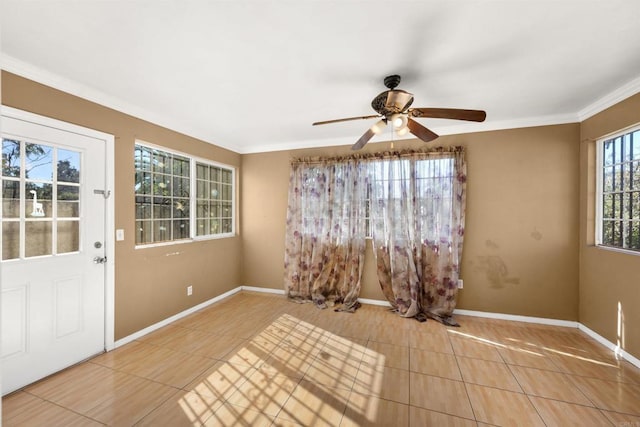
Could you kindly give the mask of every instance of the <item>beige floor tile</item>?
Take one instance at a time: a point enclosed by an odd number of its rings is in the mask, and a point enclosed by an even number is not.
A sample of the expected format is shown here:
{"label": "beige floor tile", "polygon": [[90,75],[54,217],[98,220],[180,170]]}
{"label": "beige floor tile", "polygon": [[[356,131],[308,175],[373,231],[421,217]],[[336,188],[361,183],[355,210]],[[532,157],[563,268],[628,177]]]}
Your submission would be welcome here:
{"label": "beige floor tile", "polygon": [[405,404],[409,404],[409,371],[405,370],[387,367],[374,367],[367,365],[361,365],[355,380],[353,387],[353,391],[364,395],[370,395],[379,398]]}
{"label": "beige floor tile", "polygon": [[218,397],[225,400],[238,390],[241,385],[255,372],[255,369],[245,365],[220,361],[215,364],[193,380],[193,381],[183,388],[186,391],[193,391],[204,396]]}
{"label": "beige floor tile", "polygon": [[350,391],[342,388],[329,387],[307,381],[303,379],[298,385],[277,416],[277,418],[291,421],[306,426],[336,426],[340,423],[348,401]]}
{"label": "beige floor tile", "polygon": [[402,346],[409,346],[410,335],[411,335],[410,331],[401,329],[394,328],[384,325],[384,326],[375,328],[373,326],[369,335],[369,340],[373,341]]}
{"label": "beige floor tile", "polygon": [[[207,333],[207,336],[203,338],[200,342],[193,345],[189,350],[190,353],[200,356],[221,360],[231,352],[235,348],[244,342],[243,339],[227,335],[222,335]],[[193,331],[199,333],[204,333],[200,331]]]}
{"label": "beige floor tile", "polygon": [[464,383],[443,378],[425,375],[411,372],[410,375],[410,405],[419,407],[460,417],[465,418],[473,419],[473,412],[465,390]]}
{"label": "beige floor tile", "polygon": [[227,402],[233,405],[258,411],[267,415],[276,416],[299,382],[300,380],[281,375],[273,375],[263,371],[256,371],[249,376],[248,380],[238,387],[235,393],[231,395]]}
{"label": "beige floor tile", "polygon": [[418,373],[461,381],[462,378],[456,357],[452,354],[434,352],[412,348],[410,350],[410,371]]}
{"label": "beige floor tile", "polygon": [[471,403],[477,421],[503,426],[539,426],[544,427],[544,423],[531,403],[526,395],[509,391],[488,387],[470,384],[467,384],[466,387]]}
{"label": "beige floor tile", "polygon": [[380,426],[409,427],[409,406],[405,404],[383,399],[367,394],[361,394],[356,392],[352,392],[349,397],[348,403],[340,425],[342,427],[369,426]]}
{"label": "beige floor tile", "polygon": [[545,423],[547,427],[556,427],[574,426],[578,427],[589,426],[609,426],[610,423],[601,411],[593,407],[585,406],[532,396],[530,399]]}
{"label": "beige floor tile", "polygon": [[458,417],[424,409],[412,406],[410,408],[410,426],[431,427],[441,427],[445,426],[450,427],[476,427],[476,422],[472,420]]}
{"label": "beige floor tile", "polygon": [[218,398],[205,395],[200,395],[194,392],[188,392],[180,390],[168,399],[140,421],[136,426],[154,426],[191,427],[195,425],[200,425],[210,418],[218,408],[219,409],[222,405],[224,401]]}
{"label": "beige floor tile", "polygon": [[336,357],[333,355],[322,351],[311,363],[305,373],[303,378],[308,381],[319,384],[331,387],[337,387],[348,390],[352,389],[360,365],[359,361],[350,359],[346,356]]}
{"label": "beige floor tile", "polygon": [[603,410],[600,411],[617,427],[636,427],[640,426],[640,416],[638,416]]}
{"label": "beige floor tile", "polygon": [[125,386],[119,387],[116,391],[86,413],[85,415],[106,424],[117,426],[124,425],[132,425],[140,420],[176,393],[176,389],[162,384],[141,378],[137,378],[137,381],[132,381]]}
{"label": "beige floor tile", "polygon": [[514,345],[506,348],[499,348],[498,351],[503,359],[508,364],[534,368],[547,370],[558,371],[559,369],[550,356],[542,350],[528,349],[523,347],[519,347]]}
{"label": "beige floor tile", "polygon": [[468,334],[463,334],[457,331],[453,331],[448,334],[453,350],[456,355],[492,361],[504,362],[497,349],[498,347],[488,340]]}
{"label": "beige floor tile", "polygon": [[60,406],[23,392],[19,392],[3,399],[2,420],[0,424],[6,427],[22,427],[31,426],[35,427],[44,426],[52,426],[89,427],[104,425],[96,421],[78,414]]}
{"label": "beige floor tile", "polygon": [[115,369],[118,369],[125,364],[127,364],[144,359],[149,350],[158,348],[158,347],[139,341],[133,341],[114,350],[95,357],[90,360],[92,363]]}
{"label": "beige floor tile", "polygon": [[433,333],[415,332],[415,331],[411,333],[409,346],[412,348],[417,348],[423,350],[453,354],[453,350],[448,336],[446,332],[438,333]]}
{"label": "beige floor tile", "polygon": [[182,335],[189,332],[190,330],[174,324],[170,324],[152,332],[145,335],[137,339],[137,340],[145,343],[154,345],[163,346],[167,341],[171,341],[175,340]]}
{"label": "beige floor tile", "polygon": [[367,342],[367,350],[363,356],[362,363],[374,366],[385,366],[395,368],[409,370],[409,349],[408,347],[372,341]]}
{"label": "beige floor tile", "polygon": [[254,410],[225,403],[203,424],[207,427],[235,426],[267,427],[272,425],[273,421],[273,418]]}
{"label": "beige floor tile", "polygon": [[467,383],[477,384],[517,392],[522,392],[520,385],[505,363],[462,357],[457,357],[458,364],[464,381]]}
{"label": "beige floor tile", "polygon": [[146,359],[138,360],[132,363],[124,365],[120,369],[124,372],[146,378],[177,388],[181,388],[187,384],[200,374],[217,362],[212,359],[162,348],[159,348],[150,353]]}
{"label": "beige floor tile", "polygon": [[260,371],[269,372],[272,374],[278,374],[299,379],[303,378],[309,367],[315,359],[315,355],[310,355],[303,352],[296,351],[295,348],[276,348],[259,368]]}
{"label": "beige floor tile", "polygon": [[589,406],[593,406],[590,401],[570,379],[568,375],[564,373],[514,366],[509,366],[520,385],[526,394]]}
{"label": "beige floor tile", "polygon": [[261,366],[269,356],[273,349],[265,348],[264,343],[258,343],[247,340],[245,340],[235,347],[224,356],[224,360],[234,364],[242,364],[251,367],[257,368]]}
{"label": "beige floor tile", "polygon": [[604,360],[594,357],[582,356],[579,358],[572,356],[554,354],[550,357],[562,372],[583,376],[593,377],[609,381],[617,381],[628,382],[630,379],[624,376],[624,372],[620,366],[620,362],[615,360]]}
{"label": "beige floor tile", "polygon": [[575,376],[571,376],[571,379],[578,387],[594,404],[598,408],[616,412],[626,413],[631,415],[640,416],[640,385],[633,384],[614,381],[606,381],[594,378]]}

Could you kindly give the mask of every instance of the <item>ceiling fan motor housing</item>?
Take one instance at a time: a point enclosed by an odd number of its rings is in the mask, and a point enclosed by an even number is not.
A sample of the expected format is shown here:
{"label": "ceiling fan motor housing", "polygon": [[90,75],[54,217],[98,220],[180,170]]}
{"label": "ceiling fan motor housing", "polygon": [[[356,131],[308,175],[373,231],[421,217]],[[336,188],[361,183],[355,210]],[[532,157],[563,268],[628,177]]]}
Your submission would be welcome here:
{"label": "ceiling fan motor housing", "polygon": [[405,112],[409,108],[413,101],[413,96],[411,93],[398,89],[393,90],[389,90],[381,93],[373,99],[371,105],[374,110],[385,117],[395,114]]}

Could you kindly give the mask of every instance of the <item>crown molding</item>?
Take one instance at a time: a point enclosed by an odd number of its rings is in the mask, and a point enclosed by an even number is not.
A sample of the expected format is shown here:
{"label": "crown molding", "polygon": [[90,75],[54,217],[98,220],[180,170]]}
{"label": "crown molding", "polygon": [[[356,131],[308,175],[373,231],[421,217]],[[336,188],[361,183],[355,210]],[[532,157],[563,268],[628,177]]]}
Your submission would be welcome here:
{"label": "crown molding", "polygon": [[[478,123],[463,123],[451,126],[429,127],[433,131],[441,136],[512,129],[575,123],[579,121],[575,114],[563,114],[559,115],[542,116],[530,118]],[[239,152],[241,154],[254,154],[268,152],[346,145],[351,145],[360,138],[361,135],[352,135],[352,136],[329,139],[321,139],[289,142],[285,143],[269,144],[249,147]],[[391,141],[384,132],[382,134],[374,136],[370,143],[385,142]],[[393,142],[416,139],[416,137],[410,134],[402,137],[394,137]]]}
{"label": "crown molding", "polygon": [[607,94],[601,98],[590,104],[578,112],[577,116],[580,122],[585,120],[626,99],[640,92],[640,76],[613,91]]}
{"label": "crown molding", "polygon": [[173,118],[160,115],[88,86],[47,71],[17,59],[2,52],[0,59],[0,66],[2,70],[12,73],[64,92],[134,117],[206,142],[240,154],[240,148],[229,144],[223,144],[212,141],[209,135],[205,135],[201,132]]}
{"label": "crown molding", "polygon": [[[231,144],[220,143],[210,136],[178,120],[155,113],[107,94],[89,86],[76,82],[19,60],[4,53],[0,53],[0,66],[4,70],[98,104],[212,144],[239,154],[246,154],[345,145],[351,145],[362,135],[357,135],[328,139],[318,139],[243,147]],[[603,97],[576,113],[534,117],[493,122],[473,123],[462,123],[450,126],[431,127],[432,130],[442,136],[449,135],[554,125],[581,122],[627,98],[640,92],[640,76]],[[383,134],[374,138],[372,142],[389,142]],[[415,139],[411,134],[393,140],[398,141]]]}

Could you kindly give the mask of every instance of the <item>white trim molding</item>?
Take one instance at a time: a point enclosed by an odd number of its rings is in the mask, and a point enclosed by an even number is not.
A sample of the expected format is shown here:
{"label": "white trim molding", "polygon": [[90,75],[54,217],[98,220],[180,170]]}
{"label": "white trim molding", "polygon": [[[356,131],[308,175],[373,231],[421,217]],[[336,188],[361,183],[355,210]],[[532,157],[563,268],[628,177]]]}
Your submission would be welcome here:
{"label": "white trim molding", "polygon": [[[455,315],[480,317],[511,321],[539,324],[571,328],[576,328],[584,332],[589,336],[635,366],[640,368],[640,360],[617,346],[579,322],[545,318],[477,311],[471,310],[457,309],[453,311]],[[280,295],[285,295],[284,290],[280,289],[268,288],[249,286],[239,286],[219,296],[193,307],[126,337],[121,339],[116,342],[116,347],[126,344],[145,335],[210,305],[235,294],[241,291],[246,291]],[[387,307],[392,307],[387,301],[380,300],[359,298],[358,301],[365,304]]]}
{"label": "white trim molding", "polygon": [[640,76],[604,96],[579,111],[577,115],[579,120],[581,122],[624,100],[640,92]]}

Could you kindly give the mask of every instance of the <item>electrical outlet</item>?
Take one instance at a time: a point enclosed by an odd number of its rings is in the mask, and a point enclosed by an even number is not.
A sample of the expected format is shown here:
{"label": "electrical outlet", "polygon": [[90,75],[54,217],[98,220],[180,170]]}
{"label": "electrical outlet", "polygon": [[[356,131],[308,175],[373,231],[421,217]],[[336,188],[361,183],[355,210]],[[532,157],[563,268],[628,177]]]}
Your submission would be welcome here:
{"label": "electrical outlet", "polygon": [[463,281],[462,279],[458,279],[458,289],[463,289]]}
{"label": "electrical outlet", "polygon": [[193,292],[192,284],[191,286],[190,284],[187,288],[187,296],[191,296]]}

